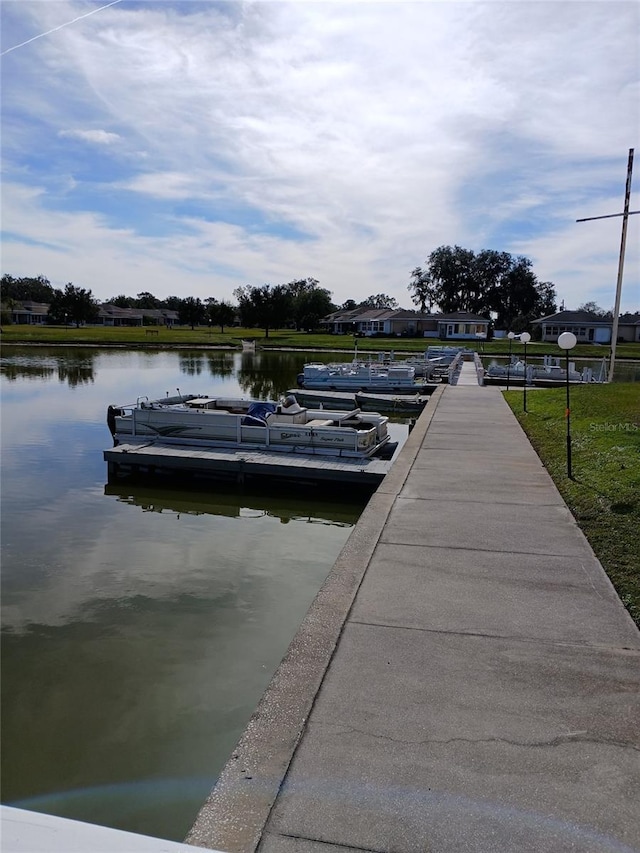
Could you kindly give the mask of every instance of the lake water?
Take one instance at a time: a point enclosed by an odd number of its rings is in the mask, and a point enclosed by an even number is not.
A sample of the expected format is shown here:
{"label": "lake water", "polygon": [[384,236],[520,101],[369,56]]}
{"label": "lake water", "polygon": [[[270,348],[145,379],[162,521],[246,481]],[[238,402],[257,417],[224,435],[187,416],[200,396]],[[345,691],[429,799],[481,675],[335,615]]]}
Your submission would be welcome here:
{"label": "lake water", "polygon": [[[307,356],[301,353],[162,352],[5,347],[2,360],[2,793],[4,803],[181,841],[191,825],[364,506],[364,498],[351,497],[343,488],[330,498],[317,491],[243,489],[225,484],[194,492],[162,484],[108,486],[102,451],[112,444],[105,420],[107,405],[132,402],[139,396],[159,397],[173,392],[276,397],[291,387]],[[406,437],[406,424],[394,425],[394,440]]]}

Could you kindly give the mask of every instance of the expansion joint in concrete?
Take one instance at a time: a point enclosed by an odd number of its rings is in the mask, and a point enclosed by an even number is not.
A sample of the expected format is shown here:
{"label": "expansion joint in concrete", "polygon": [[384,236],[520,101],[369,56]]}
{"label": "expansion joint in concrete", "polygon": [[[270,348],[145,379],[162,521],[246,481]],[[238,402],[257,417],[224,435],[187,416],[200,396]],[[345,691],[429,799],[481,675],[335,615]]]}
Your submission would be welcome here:
{"label": "expansion joint in concrete", "polygon": [[592,737],[588,737],[588,731],[567,732],[545,740],[533,741],[524,740],[520,741],[504,738],[495,737],[481,738],[455,737],[444,739],[431,738],[417,739],[394,737],[377,733],[338,723],[333,723],[325,721],[315,722],[315,727],[323,727],[332,729],[336,735],[347,734],[357,734],[375,739],[404,745],[421,746],[447,746],[451,744],[460,743],[472,745],[497,744],[527,749],[537,749],[552,748],[568,744],[586,743],[612,747],[640,752],[640,746],[630,742],[622,742],[611,739]]}

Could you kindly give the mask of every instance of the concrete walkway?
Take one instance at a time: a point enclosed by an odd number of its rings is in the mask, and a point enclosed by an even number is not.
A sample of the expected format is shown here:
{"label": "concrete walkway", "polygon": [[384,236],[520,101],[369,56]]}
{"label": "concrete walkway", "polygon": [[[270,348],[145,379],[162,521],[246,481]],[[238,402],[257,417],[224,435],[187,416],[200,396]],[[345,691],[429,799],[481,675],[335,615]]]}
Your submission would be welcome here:
{"label": "concrete walkway", "polygon": [[371,500],[305,620],[189,837],[188,843],[237,853],[345,853],[352,850],[436,853],[562,853],[640,850],[640,636],[559,494],[498,390],[462,384],[437,390],[386,479]]}

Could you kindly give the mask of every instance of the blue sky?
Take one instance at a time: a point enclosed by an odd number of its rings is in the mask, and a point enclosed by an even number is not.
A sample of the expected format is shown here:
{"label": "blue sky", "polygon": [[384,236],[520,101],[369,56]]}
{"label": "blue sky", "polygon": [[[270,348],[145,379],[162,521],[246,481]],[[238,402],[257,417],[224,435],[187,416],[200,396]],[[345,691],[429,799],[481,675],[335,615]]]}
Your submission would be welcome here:
{"label": "blue sky", "polygon": [[[477,251],[486,248],[530,256],[539,279],[552,282],[569,309],[592,299],[607,309],[613,307],[622,221],[618,218],[577,224],[576,218],[622,212],[629,147],[637,148],[640,119],[639,3],[520,0],[477,2],[337,2],[120,0],[112,5],[81,0],[2,0],[2,272],[17,276],[46,275],[56,287],[71,281],[103,300],[121,293],[231,298],[235,287],[314,277],[340,302],[383,292],[410,308],[409,275],[437,246],[457,244]],[[640,215],[630,218],[621,310],[640,310]],[[640,209],[638,148],[631,209]]]}

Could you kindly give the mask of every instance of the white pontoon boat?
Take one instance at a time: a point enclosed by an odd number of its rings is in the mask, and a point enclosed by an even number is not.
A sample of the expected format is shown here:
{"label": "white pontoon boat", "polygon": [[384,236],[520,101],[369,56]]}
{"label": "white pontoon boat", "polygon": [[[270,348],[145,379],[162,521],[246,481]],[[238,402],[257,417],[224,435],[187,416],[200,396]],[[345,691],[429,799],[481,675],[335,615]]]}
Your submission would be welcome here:
{"label": "white pontoon boat", "polygon": [[387,430],[388,418],[376,412],[363,412],[358,408],[347,411],[302,408],[291,395],[281,402],[215,398],[192,395],[181,395],[152,401],[145,397],[139,398],[135,404],[108,407],[107,422],[115,444],[137,444],[155,442],[192,446],[236,448],[363,458],[377,454],[391,441]]}

